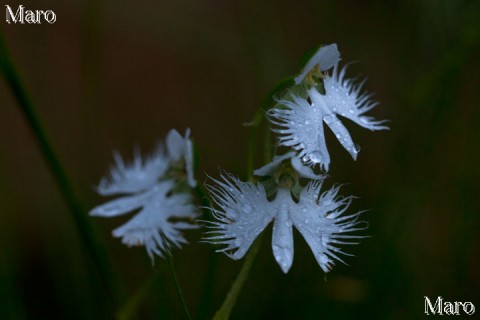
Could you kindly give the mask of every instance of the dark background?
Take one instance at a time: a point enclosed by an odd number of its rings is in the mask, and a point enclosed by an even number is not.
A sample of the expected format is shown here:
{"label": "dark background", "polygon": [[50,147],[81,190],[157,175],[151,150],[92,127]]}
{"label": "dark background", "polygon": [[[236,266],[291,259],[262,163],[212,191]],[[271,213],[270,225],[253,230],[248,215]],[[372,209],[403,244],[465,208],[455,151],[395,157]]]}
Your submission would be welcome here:
{"label": "dark background", "polygon": [[[368,239],[345,250],[357,256],[347,259],[349,266],[338,265],[325,277],[303,239],[296,232],[294,265],[286,276],[275,263],[270,247],[271,229],[267,229],[261,250],[231,318],[236,319],[413,319],[423,317],[424,298],[442,296],[448,301],[470,301],[480,308],[479,162],[480,78],[480,1],[393,1],[196,1],[21,1],[27,9],[52,9],[58,17],[54,25],[8,25],[1,17],[0,26],[14,61],[41,121],[85,208],[89,209],[103,201],[92,189],[112,162],[111,151],[116,149],[128,158],[135,144],[147,152],[173,127],[183,131],[190,126],[201,159],[196,179],[203,183],[207,174],[217,177],[220,168],[245,176],[248,129],[241,124],[250,120],[269,91],[279,80],[298,71],[298,62],[305,51],[322,43],[337,42],[344,62],[359,61],[350,68],[349,76],[369,76],[366,86],[382,104],[369,113],[379,119],[391,119],[390,131],[373,133],[344,121],[362,151],[355,163],[331,136],[327,141],[332,158],[330,183],[348,182],[342,193],[359,195],[351,210],[371,209],[363,218],[369,221]],[[14,98],[4,80],[0,85],[0,319],[69,319],[105,318],[113,313],[79,237],[73,221]],[[158,258],[154,268],[142,247],[129,249],[109,234],[129,217],[111,219],[91,218],[123,288],[123,296],[131,296],[147,281],[151,282],[133,318],[179,318],[184,317],[166,263]],[[191,244],[173,253],[178,275],[192,314],[200,318],[214,315],[242,264],[219,254],[212,262],[212,246],[198,243],[201,231],[186,234]],[[203,293],[208,269],[214,274],[211,298]],[[3,11],[5,3],[17,7],[19,1],[2,2]]]}

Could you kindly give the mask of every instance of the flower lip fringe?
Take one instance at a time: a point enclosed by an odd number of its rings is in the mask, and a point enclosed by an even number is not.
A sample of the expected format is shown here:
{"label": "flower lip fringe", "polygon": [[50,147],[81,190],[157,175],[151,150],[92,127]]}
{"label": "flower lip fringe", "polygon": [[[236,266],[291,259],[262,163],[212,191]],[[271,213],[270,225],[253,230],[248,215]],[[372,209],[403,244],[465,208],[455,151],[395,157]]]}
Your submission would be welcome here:
{"label": "flower lip fringe", "polygon": [[222,175],[221,180],[214,180],[214,184],[207,186],[217,207],[211,208],[216,221],[206,222],[211,230],[207,232],[209,236],[203,240],[212,243],[226,245],[216,251],[226,253],[231,259],[239,259],[243,257],[250,247],[257,236],[273,221],[272,249],[275,259],[284,273],[288,272],[292,264],[294,255],[292,225],[297,228],[309,245],[320,267],[327,273],[337,261],[344,262],[338,254],[349,255],[336,246],[342,244],[357,244],[349,240],[363,238],[363,236],[352,235],[349,233],[367,228],[366,222],[357,220],[361,212],[349,215],[343,215],[354,197],[338,197],[339,185],[321,193],[320,192],[324,180],[311,182],[302,190],[298,203],[294,201],[289,190],[280,188],[272,202],[267,199],[265,190],[262,185],[241,181],[231,175]]}

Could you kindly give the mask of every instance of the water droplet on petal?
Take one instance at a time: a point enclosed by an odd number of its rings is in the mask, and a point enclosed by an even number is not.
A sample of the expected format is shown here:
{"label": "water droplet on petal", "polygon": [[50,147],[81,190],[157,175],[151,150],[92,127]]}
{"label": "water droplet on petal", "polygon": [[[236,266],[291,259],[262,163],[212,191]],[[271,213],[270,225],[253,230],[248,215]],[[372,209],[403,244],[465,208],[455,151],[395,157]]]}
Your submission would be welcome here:
{"label": "water droplet on petal", "polygon": [[320,257],[320,262],[324,264],[328,263],[329,259],[328,258],[325,254],[321,254]]}
{"label": "water droplet on petal", "polygon": [[279,249],[279,247],[275,245],[272,246],[273,251],[278,251]]}
{"label": "water droplet on petal", "polygon": [[322,160],[323,159],[322,154],[320,151],[314,151],[306,155],[308,162],[308,160],[314,163],[320,163]]}
{"label": "water droplet on petal", "polygon": [[252,212],[252,207],[250,205],[246,204],[245,204],[242,209],[243,209],[244,212],[248,214]]}
{"label": "water droplet on petal", "polygon": [[308,120],[305,120],[305,124],[308,125],[311,123],[310,120],[306,119]]}
{"label": "water droplet on petal", "polygon": [[285,224],[287,227],[291,227],[292,226],[292,222],[289,218],[288,220],[286,220]]}
{"label": "water droplet on petal", "polygon": [[329,114],[328,114],[324,116],[323,119],[327,125],[331,123],[332,123],[333,119],[334,121],[334,116]]}
{"label": "water droplet on petal", "polygon": [[359,153],[361,149],[360,145],[356,144],[355,143],[353,151],[356,153]]}
{"label": "water droplet on petal", "polygon": [[233,210],[229,210],[229,212],[228,210],[226,214],[227,218],[229,218],[231,220],[236,220],[238,218],[238,214]]}

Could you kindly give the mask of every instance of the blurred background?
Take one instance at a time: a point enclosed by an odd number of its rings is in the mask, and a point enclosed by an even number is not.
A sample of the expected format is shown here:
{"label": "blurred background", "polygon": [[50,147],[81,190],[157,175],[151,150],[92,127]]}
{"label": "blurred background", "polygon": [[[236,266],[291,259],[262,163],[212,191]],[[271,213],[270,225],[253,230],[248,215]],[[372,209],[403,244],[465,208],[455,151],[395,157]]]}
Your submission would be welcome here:
{"label": "blurred background", "polygon": [[[480,307],[480,172],[478,166],[480,159],[480,2],[447,0],[365,1],[194,1],[58,1],[42,0],[23,2],[2,0],[2,7],[23,5],[28,9],[52,9],[58,17],[53,25],[9,25],[1,18],[0,26],[14,63],[48,137],[62,163],[85,210],[105,201],[92,190],[113,162],[112,149],[130,159],[134,145],[149,153],[171,128],[191,129],[200,157],[197,180],[206,181],[206,173],[218,178],[220,168],[245,177],[249,130],[241,124],[250,120],[272,87],[284,77],[298,72],[298,63],[304,52],[320,44],[338,43],[344,62],[359,61],[351,66],[349,76],[369,77],[365,87],[382,103],[369,113],[379,119],[391,119],[390,131],[372,133],[349,122],[344,122],[362,151],[355,163],[331,136],[327,141],[332,159],[330,183],[346,182],[342,192],[359,196],[350,210],[370,209],[364,216],[370,225],[367,238],[360,245],[347,248],[349,266],[338,265],[327,276],[322,272],[302,237],[295,232],[295,258],[291,271],[285,276],[275,262],[270,247],[271,227],[267,229],[262,246],[231,319],[415,319],[424,316],[424,296],[452,301],[469,301]],[[107,319],[115,315],[109,299],[79,237],[75,224],[8,85],[3,78],[0,82],[0,319]],[[121,306],[143,287],[143,295],[131,314],[138,319],[171,319],[184,317],[166,262],[158,258],[153,268],[144,248],[127,248],[111,236],[111,230],[130,217],[112,219],[90,218],[92,224],[120,283]],[[220,304],[243,263],[214,253],[212,245],[200,244],[201,230],[186,234],[191,244],[173,252],[177,273],[193,318],[209,319]]]}

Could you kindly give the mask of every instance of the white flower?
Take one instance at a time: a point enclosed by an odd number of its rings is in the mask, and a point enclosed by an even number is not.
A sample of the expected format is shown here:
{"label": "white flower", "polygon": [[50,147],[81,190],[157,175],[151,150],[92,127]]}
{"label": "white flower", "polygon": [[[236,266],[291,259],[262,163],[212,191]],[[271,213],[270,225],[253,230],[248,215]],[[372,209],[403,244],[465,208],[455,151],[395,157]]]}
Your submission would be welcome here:
{"label": "white flower", "polygon": [[295,152],[290,152],[283,155],[275,156],[271,163],[265,165],[258,169],[254,170],[254,175],[259,176],[273,176],[275,171],[280,164],[285,160],[290,159],[291,164],[300,177],[315,180],[317,180],[325,178],[325,175],[319,174],[315,174],[313,170],[309,167],[303,164],[300,159],[296,156]]}
{"label": "white flower", "polygon": [[344,79],[345,67],[339,74],[336,65],[331,77],[327,76],[324,81],[325,95],[320,94],[315,87],[309,88],[308,93],[311,102],[292,94],[292,100],[278,100],[279,107],[268,110],[267,114],[271,123],[280,127],[272,129],[279,134],[279,145],[290,147],[298,152],[305,164],[312,165],[320,164],[324,170],[328,171],[330,158],[326,144],[323,123],[327,124],[344,148],[356,159],[359,149],[353,142],[348,131],[336,115],[348,118],[360,125],[371,130],[384,130],[389,128],[382,125],[385,121],[376,121],[371,117],[362,115],[378,104],[370,99],[370,94],[360,93],[362,84],[354,85],[351,79]]}
{"label": "white flower", "polygon": [[[188,182],[188,186],[196,185],[193,176],[191,143],[188,137],[189,133],[188,129],[184,139],[176,130],[171,130],[167,137],[167,151],[160,145],[153,155],[143,160],[139,152],[135,152],[132,163],[126,164],[118,153],[114,153],[116,165],[110,171],[110,177],[102,179],[97,189],[98,193],[102,195],[120,195],[119,198],[93,208],[90,212],[91,216],[113,217],[123,215],[138,210],[134,217],[123,225],[113,231],[113,235],[122,239],[123,243],[129,246],[144,245],[152,261],[155,254],[161,257],[173,246],[178,247],[187,242],[180,231],[199,227],[189,222],[198,216],[197,208],[193,205],[190,189],[184,181],[182,185],[181,180]],[[183,173],[178,174],[179,166]]]}
{"label": "white flower", "polygon": [[329,45],[320,47],[318,51],[312,56],[304,67],[301,72],[294,80],[297,85],[303,81],[307,74],[316,68],[320,71],[325,71],[338,64],[340,58],[340,54],[336,44],[331,44]]}
{"label": "white flower", "polygon": [[335,260],[344,262],[337,254],[349,255],[334,246],[340,244],[355,244],[345,240],[363,237],[346,234],[358,230],[364,230],[363,222],[357,222],[360,213],[342,216],[350,204],[352,197],[341,198],[337,196],[340,187],[335,187],[319,195],[322,181],[312,182],[301,192],[298,203],[294,202],[288,189],[280,188],[274,200],[269,202],[263,186],[241,181],[233,177],[226,178],[222,175],[223,181],[213,180],[217,183],[208,187],[217,206],[211,210],[216,221],[209,222],[209,227],[213,229],[207,233],[211,235],[205,239],[207,242],[225,244],[224,248],[216,251],[225,253],[233,259],[239,259],[243,257],[250,247],[255,239],[266,227],[273,220],[272,246],[274,257],[284,273],[288,272],[292,264],[294,251],[292,225],[298,229],[310,247],[320,267],[327,272],[333,267]]}

